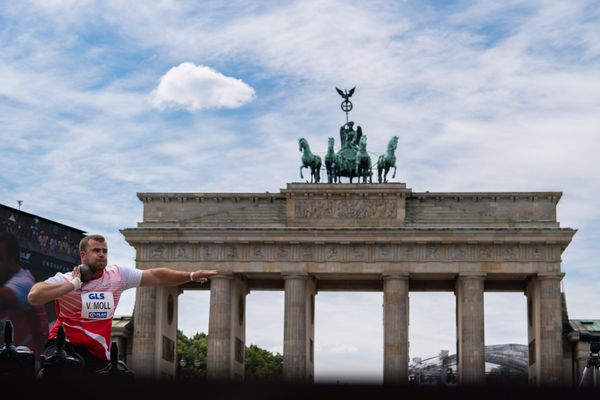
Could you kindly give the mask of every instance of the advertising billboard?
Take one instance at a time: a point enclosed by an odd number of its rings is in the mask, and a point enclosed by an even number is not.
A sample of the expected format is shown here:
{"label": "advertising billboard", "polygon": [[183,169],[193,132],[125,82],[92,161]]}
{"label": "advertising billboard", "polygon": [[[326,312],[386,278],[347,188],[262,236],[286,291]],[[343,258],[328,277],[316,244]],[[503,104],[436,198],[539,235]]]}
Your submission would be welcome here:
{"label": "advertising billboard", "polygon": [[78,246],[81,239],[85,236],[84,231],[44,218],[31,214],[0,204],[0,231],[10,232],[16,236],[21,247],[20,263],[23,268],[29,269],[37,281],[44,280],[58,272],[67,272],[80,263]]}

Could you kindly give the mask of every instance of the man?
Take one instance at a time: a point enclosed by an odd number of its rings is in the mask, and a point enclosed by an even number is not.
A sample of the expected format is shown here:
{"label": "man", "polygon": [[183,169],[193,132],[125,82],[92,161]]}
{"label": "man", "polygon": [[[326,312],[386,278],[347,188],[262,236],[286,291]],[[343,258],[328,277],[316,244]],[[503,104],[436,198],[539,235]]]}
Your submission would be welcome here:
{"label": "man", "polygon": [[[165,268],[142,270],[120,267],[115,265],[107,267],[107,256],[108,250],[105,238],[99,235],[90,235],[81,240],[79,247],[82,265],[75,267],[73,271],[65,274],[59,273],[43,282],[38,283],[32,287],[28,297],[31,304],[43,304],[55,299],[57,320],[50,332],[50,339],[46,347],[51,350],[56,341],[58,326],[63,326],[69,347],[67,350],[75,351],[84,359],[87,371],[95,371],[105,366],[110,358],[110,342],[112,330],[112,318],[122,293],[126,289],[142,286],[177,286],[191,281],[205,283],[209,277],[218,274],[216,270],[198,270],[191,272],[177,271]],[[82,268],[91,270],[91,278],[84,273],[82,278]]]}
{"label": "man", "polygon": [[[14,235],[3,231],[0,235],[0,320],[3,327],[5,320],[10,320],[13,325],[14,346],[28,346],[38,357],[41,353],[48,338],[48,324],[46,312],[42,305],[33,306],[27,301],[27,296],[35,281],[32,275],[28,270],[21,268],[19,263],[20,251],[18,240]],[[2,335],[4,331],[2,327]]]}
{"label": "man", "polygon": [[355,131],[354,129],[354,121],[349,121],[349,122],[340,127],[340,136],[342,149],[350,149],[356,151],[358,150],[358,146],[361,138],[363,136],[362,129],[359,125]]}
{"label": "man", "polygon": [[340,129],[340,137],[342,149],[347,148],[351,149],[356,150],[356,147],[354,142],[355,140],[356,133],[353,127],[354,123],[353,121],[350,121],[344,125]]}

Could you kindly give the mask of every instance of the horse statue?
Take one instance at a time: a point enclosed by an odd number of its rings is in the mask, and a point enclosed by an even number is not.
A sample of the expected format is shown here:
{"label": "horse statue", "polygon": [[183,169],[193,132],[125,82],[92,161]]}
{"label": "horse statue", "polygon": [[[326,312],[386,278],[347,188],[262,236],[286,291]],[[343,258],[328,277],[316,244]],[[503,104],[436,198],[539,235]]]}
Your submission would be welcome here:
{"label": "horse statue", "polygon": [[367,136],[363,135],[360,139],[356,156],[356,176],[363,178],[362,182],[367,184],[367,177],[370,184],[372,182],[372,172],[371,159],[366,149],[367,141]]}
{"label": "horse statue", "polygon": [[[388,143],[386,153],[379,156],[377,163],[378,181],[380,183],[385,182],[383,183],[387,183],[387,175],[392,166],[394,170],[392,178],[395,178],[396,170],[396,161],[395,152],[397,147],[398,141],[398,136],[393,136]],[[382,176],[382,171],[383,173],[383,179]]]}
{"label": "horse statue", "polygon": [[334,138],[329,136],[328,141],[328,148],[327,152],[325,156],[325,164],[327,173],[328,183],[336,183],[336,178],[335,169],[336,155],[334,151]]}
{"label": "horse statue", "polygon": [[308,142],[305,138],[299,138],[299,151],[303,152],[301,160],[302,163],[300,167],[300,178],[304,180],[302,172],[303,168],[310,168],[311,174],[311,183],[319,183],[320,179],[320,170],[322,163],[320,156],[313,154],[310,149]]}

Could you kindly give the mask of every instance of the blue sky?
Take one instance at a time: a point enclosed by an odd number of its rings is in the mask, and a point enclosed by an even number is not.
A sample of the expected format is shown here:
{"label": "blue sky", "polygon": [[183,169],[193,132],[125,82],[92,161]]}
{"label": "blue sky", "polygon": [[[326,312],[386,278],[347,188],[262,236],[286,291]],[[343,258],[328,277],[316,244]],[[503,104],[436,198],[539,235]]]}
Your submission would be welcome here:
{"label": "blue sky", "polygon": [[[397,179],[416,191],[563,191],[557,214],[562,226],[579,229],[563,256],[564,286],[571,318],[600,318],[600,295],[594,283],[599,279],[600,195],[600,3],[594,1],[303,1],[242,2],[45,0],[0,3],[0,203],[15,207],[23,199],[23,210],[109,237],[113,263],[134,265],[134,252],[123,239],[118,229],[136,226],[143,212],[136,192],[276,192],[288,182],[299,181],[297,137],[307,137],[314,152],[325,153],[328,136],[335,136],[345,119],[335,87],[357,87],[351,118],[364,128],[371,153],[382,153],[390,136],[399,135]],[[380,381],[383,355],[379,294],[321,294],[317,296],[316,377],[345,380],[360,374]],[[454,345],[454,297],[450,294],[411,294],[411,357],[427,357]],[[486,295],[486,343],[525,342],[524,311],[523,295]],[[282,293],[252,293],[249,299],[249,314],[248,339],[274,351],[282,348]],[[183,294],[181,327],[190,333],[207,325],[185,317],[208,307],[203,293]],[[124,314],[132,311],[133,292],[124,298],[119,311]]]}

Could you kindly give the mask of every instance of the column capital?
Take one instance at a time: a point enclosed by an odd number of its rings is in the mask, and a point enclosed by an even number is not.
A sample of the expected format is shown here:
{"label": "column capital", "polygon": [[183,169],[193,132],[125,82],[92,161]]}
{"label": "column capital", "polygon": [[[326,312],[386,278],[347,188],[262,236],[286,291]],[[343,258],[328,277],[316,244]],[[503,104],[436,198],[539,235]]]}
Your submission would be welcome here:
{"label": "column capital", "polygon": [[211,280],[216,280],[223,279],[230,280],[234,278],[233,273],[229,272],[223,272],[209,278]]}
{"label": "column capital", "polygon": [[487,273],[485,272],[460,272],[457,277],[458,280],[485,280]]}
{"label": "column capital", "polygon": [[408,280],[409,278],[409,273],[407,272],[385,272],[382,274],[382,278],[385,282],[385,280],[397,279],[404,280]]}
{"label": "column capital", "polygon": [[538,280],[558,280],[558,281],[562,280],[565,275],[565,273],[547,272],[543,273],[538,273],[535,278]]}
{"label": "column capital", "polygon": [[284,280],[293,279],[307,280],[309,276],[307,272],[282,272],[282,276]]}

